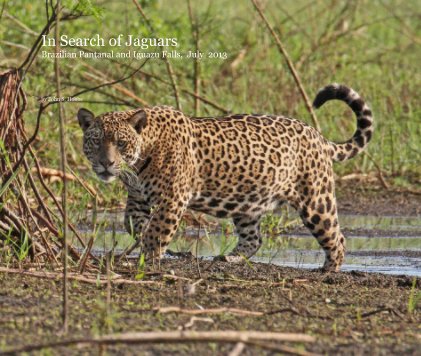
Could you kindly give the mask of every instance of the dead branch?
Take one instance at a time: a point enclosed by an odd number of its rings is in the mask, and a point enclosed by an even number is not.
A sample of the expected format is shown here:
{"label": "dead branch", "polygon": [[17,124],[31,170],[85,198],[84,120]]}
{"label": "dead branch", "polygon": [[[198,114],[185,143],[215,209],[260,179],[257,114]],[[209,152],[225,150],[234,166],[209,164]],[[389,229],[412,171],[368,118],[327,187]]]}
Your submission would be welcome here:
{"label": "dead branch", "polygon": [[63,340],[47,343],[35,345],[29,345],[0,352],[0,355],[8,355],[26,352],[31,352],[47,348],[54,348],[68,346],[101,345],[130,344],[169,343],[181,343],[192,342],[197,343],[212,342],[235,343],[241,342],[248,344],[266,348],[264,341],[291,342],[310,343],[315,342],[315,337],[305,334],[250,331],[239,331],[226,330],[222,331],[175,331],[153,332],[145,332],[114,334],[89,338],[88,337],[82,338]]}
{"label": "dead branch", "polygon": [[245,316],[261,316],[265,315],[265,312],[244,310],[235,308],[228,308],[224,307],[220,308],[198,309],[185,309],[178,307],[175,306],[171,307],[163,307],[155,309],[155,311],[162,314],[173,313],[178,313],[191,315],[214,314],[231,314]]}
{"label": "dead branch", "polygon": [[387,305],[383,305],[378,308],[378,309],[368,312],[362,314],[361,317],[361,318],[365,318],[370,317],[379,313],[386,312],[393,314],[397,316],[401,319],[405,318],[404,317],[401,313],[394,308]]}
{"label": "dead branch", "polygon": [[[188,13],[189,15],[191,30],[196,53],[199,52],[200,47],[199,46],[199,24],[197,18],[193,14],[193,12],[191,4],[191,0],[187,0]],[[200,84],[200,63],[198,58],[195,58],[194,63],[193,74],[193,78],[194,94],[199,96]],[[194,115],[197,116],[199,115],[200,106],[200,102],[196,95],[194,98]]]}
{"label": "dead branch", "polygon": [[[63,215],[62,219],[63,231],[63,249],[62,253],[63,273],[63,288],[62,292],[63,294],[62,309],[63,331],[66,334],[68,330],[68,232],[67,197],[67,189],[66,168],[67,164],[65,140],[66,136],[64,118],[64,108],[61,100],[59,100],[58,105],[59,129],[60,157],[60,166],[62,173],[62,207]],[[55,12],[56,12],[55,37],[55,51],[57,55],[60,51],[60,21],[62,8],[61,7],[61,1],[57,0]],[[61,84],[59,59],[56,55],[54,63],[56,87],[57,96],[61,99]]]}
{"label": "dead branch", "polygon": [[230,308],[224,307],[220,308],[198,309],[184,309],[180,307],[171,306],[169,307],[162,307],[154,309],[156,312],[164,314],[171,313],[177,313],[191,315],[214,314],[231,314],[243,316],[259,316],[279,314],[288,312],[297,315],[303,315],[293,307],[289,307],[271,311],[266,312],[256,311],[252,311],[234,308]]}
{"label": "dead branch", "polygon": [[299,90],[307,108],[307,109],[311,116],[313,123],[314,127],[319,131],[321,131],[317,118],[307,94],[302,84],[299,76],[292,61],[291,60],[288,53],[283,44],[276,33],[273,28],[270,24],[267,19],[257,2],[257,0],[251,0],[256,10],[262,19],[275,41],[280,52],[283,56]]}
{"label": "dead branch", "polygon": [[20,21],[15,17],[8,12],[9,11],[4,11],[4,16],[15,23],[26,33],[32,36],[38,36],[38,33],[29,28],[29,27]]}
{"label": "dead branch", "polygon": [[[114,90],[115,89],[123,94],[128,97],[134,100],[142,105],[147,106],[149,105],[148,102],[142,99],[126,88],[116,83],[114,85],[113,83]],[[104,77],[105,76],[101,75],[102,79],[97,76],[91,73],[83,73],[82,75],[85,79],[90,80],[100,81],[100,82],[104,83]]]}
{"label": "dead branch", "polygon": [[279,345],[272,342],[268,343],[268,342],[264,343],[264,347],[261,342],[257,341],[252,341],[248,343],[250,344],[248,345],[265,348],[264,349],[278,352],[282,354],[301,356],[322,356],[319,354],[305,351],[305,350],[300,349],[282,345]]}
{"label": "dead branch", "polygon": [[[48,177],[46,178],[53,177],[58,177],[61,179],[66,179],[64,180],[72,181],[76,180],[76,177],[72,174],[68,173],[64,173],[63,171],[51,168],[44,167],[40,167],[40,172],[43,177]],[[34,166],[31,170],[32,173],[36,173],[38,171],[37,170]]]}
{"label": "dead branch", "polygon": [[43,35],[47,35],[50,31],[50,30],[56,19],[55,17],[56,15],[55,10],[50,18],[49,16],[47,23],[39,34],[37,38],[29,52],[26,58],[20,66],[19,69],[20,70],[24,69],[24,74],[26,73],[29,68],[32,64],[38,53],[41,47],[41,43],[42,41]]}
{"label": "dead branch", "polygon": [[[119,79],[97,85],[97,86],[85,89],[74,94],[69,96],[70,98],[74,98],[79,96],[88,92],[94,91],[101,88],[108,86],[113,86],[111,85],[117,84],[126,80],[130,78],[140,71],[140,69],[148,62],[147,58],[138,68],[128,75],[123,77]],[[47,104],[44,106],[46,107],[50,105],[55,104],[57,103],[52,101]]]}
{"label": "dead branch", "polygon": [[3,157],[3,152],[1,152],[0,172],[3,176],[3,184],[8,181],[12,174],[6,176],[6,174],[10,169],[10,165],[17,161],[20,152],[20,143],[22,139],[24,131],[24,125],[22,117],[26,102],[25,94],[19,89],[19,85],[21,78],[16,68],[8,71],[0,73],[0,138],[3,142],[6,149],[8,157]]}
{"label": "dead branch", "polygon": [[206,104],[213,107],[218,110],[225,114],[227,114],[231,112],[231,110],[225,108],[207,98],[206,98],[191,91],[189,89],[181,88],[181,91],[191,96],[200,100]]}
{"label": "dead branch", "polygon": [[[44,178],[39,171],[40,169],[39,161],[32,148],[33,147],[29,147],[29,151],[35,163],[36,169],[37,167],[38,177],[42,186],[48,194],[53,201],[55,205],[59,211],[63,218],[64,212],[61,205],[58,201],[54,194],[45,182]],[[72,223],[68,220],[68,226],[74,234],[80,243],[83,248],[87,246],[77,230]],[[79,260],[80,256],[78,252],[72,248],[71,248],[70,252],[72,253],[73,257]],[[91,258],[97,261],[98,260],[94,255],[90,255]],[[53,212],[49,209],[45,204],[45,208],[51,213]]]}
{"label": "dead branch", "polygon": [[[33,133],[31,137],[27,139],[23,129],[22,132],[22,137],[16,142],[23,142],[22,138],[25,138],[25,142],[22,148],[20,148],[20,157],[14,164],[13,168],[8,173],[4,175],[3,179],[3,183],[8,181],[19,168],[23,163],[25,156],[26,151],[36,138],[39,132],[41,115],[45,109],[45,105],[40,104],[36,120],[35,128]],[[22,88],[18,89],[23,93]],[[20,111],[23,113],[23,110]]]}
{"label": "dead branch", "polygon": [[[0,273],[7,273],[23,275],[32,277],[49,279],[56,280],[60,280],[62,277],[62,273],[55,272],[39,271],[27,271],[16,269],[10,268],[0,267]],[[107,279],[101,278],[97,279],[96,276],[88,277],[76,273],[68,272],[68,279],[90,284],[99,285],[105,285],[108,283]],[[140,281],[124,279],[119,277],[111,278],[110,281],[113,284],[122,284],[145,285],[152,285],[161,284],[163,281],[149,281],[151,280],[144,281],[140,280]]]}
{"label": "dead branch", "polygon": [[238,342],[233,349],[229,352],[228,356],[237,356],[241,355],[244,350],[246,345],[242,342]]}
{"label": "dead branch", "polygon": [[390,187],[389,185],[386,181],[383,175],[382,169],[372,156],[366,151],[363,151],[363,154],[369,158],[372,162],[374,165],[377,171],[377,175],[380,182],[384,189],[385,188],[387,191]]}
{"label": "dead branch", "polygon": [[[180,91],[187,94],[192,97],[197,99],[206,104],[216,109],[225,114],[230,113],[231,110],[223,107],[217,103],[210,99],[205,97],[202,95],[198,95],[189,89],[184,87],[180,87]],[[159,82],[172,87],[172,83],[166,80],[155,74],[149,73],[139,69],[139,73],[151,79],[157,80]],[[108,61],[115,63],[128,69],[134,70],[129,64],[121,63],[113,58]],[[87,52],[93,52],[91,49],[83,47],[78,46],[74,47],[83,50]],[[82,85],[78,84],[66,83],[79,87],[83,87]],[[115,98],[115,97],[107,93],[102,92],[102,94]],[[121,101],[121,98],[116,98]],[[127,103],[128,107],[131,104]]]}
{"label": "dead branch", "polygon": [[[166,66],[170,79],[173,90],[176,103],[176,108],[181,111],[181,105],[179,97],[178,89],[177,84],[175,78],[174,72],[172,68],[171,64],[168,58],[165,55],[164,59]],[[138,0],[132,0],[136,7],[139,12],[143,18],[149,30],[152,34],[155,34],[155,31],[150,21],[143,10]]]}
{"label": "dead branch", "polygon": [[86,191],[90,194],[92,198],[96,199],[98,204],[102,204],[103,203],[103,199],[92,185],[85,181],[81,178],[72,170],[70,166],[68,166],[68,170],[70,171],[72,177],[74,177]]}

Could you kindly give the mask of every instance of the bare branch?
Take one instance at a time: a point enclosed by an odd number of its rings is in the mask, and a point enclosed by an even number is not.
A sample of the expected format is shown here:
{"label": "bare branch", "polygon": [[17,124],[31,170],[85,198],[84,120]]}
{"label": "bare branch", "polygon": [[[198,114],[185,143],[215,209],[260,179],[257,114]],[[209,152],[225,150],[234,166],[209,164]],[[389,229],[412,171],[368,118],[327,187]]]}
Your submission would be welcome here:
{"label": "bare branch", "polygon": [[290,58],[288,53],[285,48],[278,36],[268,21],[266,17],[257,2],[257,0],[251,0],[256,10],[262,19],[275,41],[280,52],[284,57],[286,61],[288,67],[295,81],[303,99],[307,108],[307,109],[311,116],[313,124],[318,131],[321,131],[317,118],[307,94],[302,84],[298,74],[293,63]]}
{"label": "bare branch", "polygon": [[[63,245],[64,247],[62,252],[63,274],[63,308],[62,312],[63,324],[63,330],[66,335],[68,329],[68,268],[67,266],[68,252],[67,213],[67,186],[66,171],[67,161],[66,157],[65,136],[66,136],[64,118],[64,111],[62,103],[60,99],[58,102],[59,130],[60,152],[60,168],[63,173],[62,178],[62,199],[63,221]],[[60,0],[57,0],[56,11],[55,38],[55,51],[57,55],[60,51],[60,18],[61,4]],[[59,59],[56,54],[54,64],[57,95],[61,99],[61,88]]]}
{"label": "bare branch", "polygon": [[315,342],[315,337],[305,334],[250,331],[241,331],[225,330],[223,331],[186,331],[142,332],[117,334],[113,334],[89,338],[90,337],[58,341],[35,345],[30,345],[14,349],[6,350],[3,354],[15,354],[40,350],[46,348],[51,348],[75,345],[81,346],[84,345],[100,345],[133,344],[164,343],[209,342],[244,343],[258,346],[262,348],[266,348],[264,343],[257,344],[256,342],[270,341],[310,343]]}
{"label": "bare branch", "polygon": [[[178,90],[177,84],[175,78],[174,72],[172,68],[171,64],[168,58],[165,55],[164,60],[166,64],[167,71],[169,75],[174,94],[177,109],[181,110],[181,105]],[[146,24],[150,32],[154,35],[155,31],[150,21],[147,17],[142,8],[138,0],[132,0],[138,10],[145,21]]]}

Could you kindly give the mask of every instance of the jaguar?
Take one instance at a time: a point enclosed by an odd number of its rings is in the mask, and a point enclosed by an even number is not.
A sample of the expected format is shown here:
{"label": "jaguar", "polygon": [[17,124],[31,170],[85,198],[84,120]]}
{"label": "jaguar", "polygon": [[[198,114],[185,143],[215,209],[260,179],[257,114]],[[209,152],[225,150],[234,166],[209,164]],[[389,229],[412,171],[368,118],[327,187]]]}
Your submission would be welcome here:
{"label": "jaguar", "polygon": [[324,271],[339,271],[345,252],[345,238],[341,231],[338,219],[332,163],[348,160],[363,151],[371,139],[373,131],[373,117],[369,107],[356,91],[344,85],[330,84],[317,93],[313,106],[318,108],[328,101],[336,99],[345,102],[356,116],[356,130],[351,138],[342,143],[335,143],[328,140],[316,129],[299,120],[283,116],[246,114],[238,114],[221,117],[191,117],[169,106],[146,107],[120,112],[108,112],[97,116],[87,109],[81,108],[76,116],[83,131],[83,150],[98,177],[107,183],[119,177],[127,189],[128,195],[125,211],[125,228],[138,238],[145,255],[160,258],[175,234],[186,209],[205,213],[220,218],[232,218],[238,235],[238,243],[230,255],[249,258],[257,252],[262,243],[260,224],[262,215],[288,202],[299,214],[304,224],[316,239],[325,253]]}

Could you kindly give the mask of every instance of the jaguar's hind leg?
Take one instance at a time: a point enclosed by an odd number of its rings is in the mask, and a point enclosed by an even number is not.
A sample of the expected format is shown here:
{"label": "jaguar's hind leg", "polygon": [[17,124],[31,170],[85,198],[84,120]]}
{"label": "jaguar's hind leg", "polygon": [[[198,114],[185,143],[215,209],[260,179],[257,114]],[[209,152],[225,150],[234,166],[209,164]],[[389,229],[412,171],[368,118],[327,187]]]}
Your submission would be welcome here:
{"label": "jaguar's hind leg", "polygon": [[325,195],[313,197],[309,203],[302,206],[300,210],[300,214],[304,224],[311,232],[325,252],[326,256],[323,268],[324,271],[339,271],[339,270],[344,258],[345,248],[345,239],[340,230],[337,213],[336,203],[334,193]]}

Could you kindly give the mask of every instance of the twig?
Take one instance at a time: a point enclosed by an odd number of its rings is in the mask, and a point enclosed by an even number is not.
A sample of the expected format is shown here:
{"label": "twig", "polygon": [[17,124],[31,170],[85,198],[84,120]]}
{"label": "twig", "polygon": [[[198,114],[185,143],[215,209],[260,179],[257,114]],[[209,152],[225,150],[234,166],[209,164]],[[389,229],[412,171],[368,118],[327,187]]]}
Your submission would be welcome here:
{"label": "twig", "polygon": [[226,313],[245,316],[262,316],[266,314],[266,313],[258,311],[253,311],[245,310],[234,308],[228,308],[224,307],[220,308],[198,309],[184,309],[179,307],[173,306],[175,307],[163,307],[155,309],[158,313],[164,314],[171,313],[178,313],[191,315],[212,314],[217,314]]}
{"label": "twig", "polygon": [[181,91],[184,92],[189,95],[200,100],[206,104],[207,104],[222,112],[222,113],[227,114],[231,112],[231,110],[225,108],[214,102],[209,99],[199,95],[189,90],[190,89],[181,88]]}
{"label": "twig", "polygon": [[[73,174],[69,173],[64,174],[64,172],[60,170],[54,169],[55,168],[40,167],[40,171],[43,176],[50,177],[58,177],[61,179],[72,181],[76,180],[76,178]],[[33,172],[37,171],[37,169],[35,167],[30,171]]]}
{"label": "twig", "polygon": [[238,342],[233,349],[229,352],[228,356],[237,356],[241,355],[244,350],[246,345],[242,342]]}
{"label": "twig", "polygon": [[[32,277],[49,279],[56,280],[60,279],[62,274],[62,273],[42,271],[44,272],[36,271],[27,271],[16,269],[10,268],[0,267],[0,273],[9,273],[29,276]],[[96,285],[105,285],[108,283],[107,279],[88,278],[88,277],[75,273],[70,272],[68,275],[68,279]],[[118,277],[116,278],[111,278],[110,282],[117,285],[122,284],[145,285],[151,285],[162,284],[162,281],[149,281],[151,280],[142,281],[130,280]]]}
{"label": "twig", "polygon": [[162,276],[165,278],[169,279],[178,280],[191,281],[191,279],[186,277],[178,276],[170,274],[163,274]]}
{"label": "twig", "polygon": [[[196,94],[188,88],[180,87],[180,91],[187,94],[216,109],[225,114],[230,113],[231,110],[223,107],[217,103],[201,95]],[[157,75],[140,70],[139,73],[147,77],[158,81],[166,85],[172,86],[172,83],[164,79]],[[133,69],[129,64],[121,63],[114,59],[109,59],[110,62],[118,64],[124,67],[129,69]],[[77,48],[89,52],[94,52],[88,48],[77,46],[74,48]],[[71,85],[82,87],[80,84],[73,84]],[[103,93],[104,95],[108,95],[112,97],[111,95]],[[117,99],[121,100],[120,98]]]}
{"label": "twig", "polygon": [[[61,100],[59,100],[58,105],[59,127],[60,153],[60,164],[62,173],[62,183],[63,185],[62,190],[63,230],[63,243],[64,247],[62,252],[63,270],[63,308],[62,312],[63,324],[63,332],[66,334],[68,330],[68,268],[67,264],[68,254],[68,236],[67,231],[68,227],[67,218],[67,189],[66,168],[67,164],[65,142],[65,135],[66,137],[65,129],[63,105]],[[61,7],[61,0],[57,0],[55,12],[56,16],[55,31],[55,50],[56,54],[54,64],[57,95],[60,99],[61,97],[60,67],[59,62],[58,53],[60,53],[60,21],[62,8]]]}
{"label": "twig", "polygon": [[46,106],[42,104],[40,104],[36,120],[35,128],[33,133],[31,137],[27,140],[23,146],[20,151],[21,156],[20,157],[14,165],[13,167],[8,174],[5,174],[3,178],[3,184],[8,181],[19,168],[23,163],[24,161],[26,151],[31,144],[36,138],[38,134],[40,126],[40,120],[42,112],[45,110]]}
{"label": "twig", "polygon": [[[34,160],[35,165],[37,169],[39,179],[41,184],[53,201],[60,213],[63,218],[64,213],[61,205],[58,201],[54,194],[47,185],[41,173],[40,172],[40,167],[38,159],[33,150],[32,147],[29,147],[29,151],[31,155]],[[74,234],[80,243],[83,248],[87,247],[84,241],[77,230],[69,220],[68,222],[68,226],[70,229]],[[94,259],[94,260],[98,260],[96,257],[91,254],[90,257]],[[81,257],[77,254],[75,255],[76,251],[74,251],[73,255]],[[46,206],[47,210],[48,208],[51,214],[51,210]]]}
{"label": "twig", "polygon": [[53,250],[52,252],[51,247],[47,241],[37,221],[33,215],[37,215],[37,218],[45,223],[46,226],[48,227],[52,226],[44,219],[40,219],[41,214],[38,213],[30,207],[27,201],[25,191],[24,193],[23,185],[21,182],[18,187],[18,188],[20,195],[17,197],[22,204],[22,205],[25,209],[25,210],[32,220],[36,228],[36,231],[38,231],[40,235],[47,253],[51,259],[52,262],[53,260],[57,263],[58,262],[54,255]]}
{"label": "twig", "polygon": [[[94,91],[100,88],[106,87],[107,86],[111,86],[118,83],[125,81],[125,80],[130,78],[134,75],[139,72],[142,67],[147,63],[148,59],[146,59],[140,66],[140,67],[130,74],[126,76],[116,80],[100,84],[100,85],[90,88],[85,89],[70,96],[68,97],[70,98],[74,98],[79,96],[88,92]],[[52,104],[54,104],[57,102],[49,102],[46,106],[46,107]]]}
{"label": "twig", "polygon": [[24,30],[24,32],[30,35],[34,36],[38,36],[38,33],[34,31],[27,26],[12,15],[7,11],[4,11],[4,16],[9,19],[16,23],[19,27]]}
{"label": "twig", "polygon": [[82,274],[83,274],[86,266],[87,261],[92,249],[95,237],[95,236],[93,233],[92,235],[83,254],[80,259],[79,264],[79,273]]}
{"label": "twig", "polygon": [[383,175],[382,170],[378,163],[375,160],[367,151],[363,151],[363,154],[369,158],[370,160],[374,165],[377,171],[378,177],[379,180],[382,186],[387,190],[390,188]]}
{"label": "twig", "polygon": [[[176,108],[180,110],[181,110],[181,105],[179,97],[178,89],[173,70],[170,62],[166,55],[165,57],[164,55],[164,60],[166,64],[167,72],[168,72],[173,90],[176,103]],[[149,30],[152,34],[155,34],[155,31],[150,21],[144,12],[138,0],[132,0],[138,10],[145,21],[146,24]]]}
{"label": "twig", "polygon": [[[246,316],[258,316],[279,314],[283,313],[288,312],[292,313],[296,315],[302,315],[297,309],[293,307],[289,307],[266,312],[256,311],[252,311],[235,308],[230,308],[224,307],[220,308],[198,309],[185,309],[174,306],[166,307],[156,308],[155,311],[163,314],[172,313],[176,313],[192,315],[213,314],[221,314],[225,313],[230,314]],[[308,315],[313,316],[314,315]]]}
{"label": "twig", "polygon": [[8,46],[18,48],[25,50],[29,50],[30,49],[26,46],[21,44],[14,43],[9,41],[3,40],[0,41],[0,42],[5,45]]}
{"label": "twig", "polygon": [[40,34],[38,36],[33,46],[32,47],[23,63],[20,65],[19,70],[25,68],[24,72],[27,72],[38,52],[41,47],[42,36],[48,34],[52,26],[56,19],[56,13],[54,12],[47,22]]}
{"label": "twig", "polygon": [[108,335],[89,338],[89,337],[58,341],[35,345],[29,345],[0,352],[0,355],[8,355],[35,351],[47,348],[54,348],[66,346],[76,345],[80,346],[85,345],[104,345],[127,344],[167,343],[174,343],[197,342],[201,343],[214,342],[236,343],[240,342],[266,348],[264,341],[292,342],[309,343],[315,342],[315,337],[305,334],[250,331],[239,331],[225,330],[223,331],[176,331],[154,332],[144,332],[117,334]]}
{"label": "twig", "polygon": [[384,1],[380,1],[381,4],[393,17],[395,19],[399,22],[399,29],[402,29],[403,34],[404,34],[412,41],[417,45],[421,45],[421,38],[416,35],[418,34],[414,33],[414,32],[412,28],[407,25],[406,20],[407,17],[405,15],[403,18],[396,13],[394,7],[389,5]]}
{"label": "twig", "polygon": [[[191,30],[195,48],[195,52],[198,53],[199,51],[199,25],[197,19],[193,15],[192,7],[191,4],[191,0],[187,0],[187,4],[189,17],[191,26]],[[193,79],[194,93],[195,95],[199,95],[200,85],[200,63],[198,58],[196,57],[194,61],[193,75]],[[194,115],[199,116],[200,104],[198,97],[194,95]]]}
{"label": "twig", "polygon": [[201,228],[201,223],[199,222],[198,232],[196,240],[195,252],[195,256],[196,266],[198,273],[200,279],[202,279],[202,276],[200,268],[198,253],[198,248],[200,236]]}
{"label": "twig", "polygon": [[[119,97],[118,96],[111,93],[108,93],[104,90],[97,89],[96,92],[101,94],[107,97],[118,100],[118,101],[95,100],[78,100],[78,103],[92,103],[94,104],[98,103],[110,105],[121,106],[127,106],[135,108],[137,108],[137,105],[135,105],[131,102]],[[65,81],[63,81],[63,84],[77,88],[85,89],[89,89],[89,87],[80,83],[76,83]]]}
{"label": "twig", "polygon": [[291,60],[288,53],[285,48],[278,36],[268,21],[257,2],[257,0],[251,0],[256,10],[264,22],[275,41],[280,52],[284,57],[286,61],[288,67],[295,81],[303,99],[307,108],[307,109],[311,116],[313,124],[318,131],[321,131],[317,118],[307,94],[302,84],[294,65]]}
{"label": "twig", "polygon": [[26,159],[24,159],[24,166],[27,173],[28,171],[28,179],[31,187],[34,192],[36,198],[37,198],[39,206],[40,206],[46,216],[46,218],[48,222],[52,222],[52,218],[48,210],[45,205],[45,204],[37,187],[35,184],[32,174],[30,173],[30,169]]}
{"label": "twig", "polygon": [[189,321],[185,324],[181,326],[178,327],[178,330],[185,330],[194,326],[195,323],[200,321],[201,322],[214,323],[214,322],[211,318],[207,318],[199,317],[192,316]]}
{"label": "twig", "polygon": [[[144,100],[136,95],[131,91],[117,83],[112,86],[116,89],[116,90],[138,102],[142,105],[147,106],[149,105],[147,101]],[[93,67],[87,64],[84,64],[85,68],[86,67],[91,71],[88,73],[83,73],[82,76],[83,76],[87,79],[101,80],[106,79],[103,73],[102,72],[97,70]]]}
{"label": "twig", "polygon": [[263,347],[268,350],[276,351],[282,354],[296,355],[299,356],[321,356],[320,354],[308,352],[304,350],[299,349],[287,346],[275,344],[276,343],[266,343],[265,342],[264,347],[261,342],[257,341],[252,341],[248,343],[252,346],[261,347]]}
{"label": "twig", "polygon": [[[110,319],[111,311],[111,267],[110,254],[106,253],[106,278],[107,282],[106,287],[106,317]],[[111,332],[110,324],[108,323],[107,322],[108,328],[108,332]]]}
{"label": "twig", "polygon": [[404,318],[402,314],[393,308],[389,306],[385,305],[387,306],[382,306],[379,308],[373,311],[364,313],[361,316],[361,318],[366,318],[374,315],[380,313],[387,311],[389,313],[395,314],[397,316],[401,319],[403,319]]}

